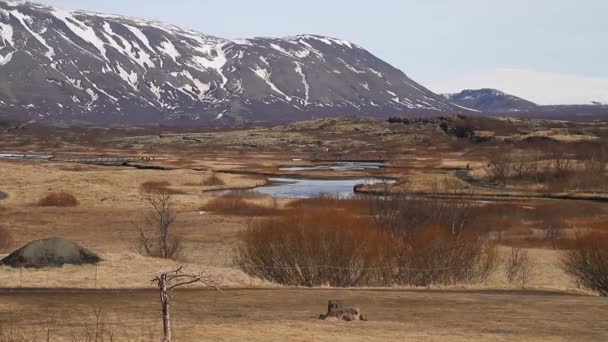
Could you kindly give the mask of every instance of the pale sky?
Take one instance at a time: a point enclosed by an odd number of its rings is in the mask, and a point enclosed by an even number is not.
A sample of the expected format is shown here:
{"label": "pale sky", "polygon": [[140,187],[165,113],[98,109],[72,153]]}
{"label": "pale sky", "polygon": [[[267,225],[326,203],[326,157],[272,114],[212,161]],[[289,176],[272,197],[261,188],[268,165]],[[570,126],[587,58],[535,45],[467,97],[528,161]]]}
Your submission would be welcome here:
{"label": "pale sky", "polygon": [[608,102],[608,0],[338,0],[302,0],[296,1],[274,0],[171,0],[38,0],[68,9],[81,9],[149,18],[194,29],[204,33],[225,38],[243,38],[259,36],[272,36],[279,37],[303,33],[321,34],[346,39],[356,43],[408,74],[411,78],[437,92],[453,92],[467,88],[492,87],[521,96],[541,104],[580,103],[595,101]]}

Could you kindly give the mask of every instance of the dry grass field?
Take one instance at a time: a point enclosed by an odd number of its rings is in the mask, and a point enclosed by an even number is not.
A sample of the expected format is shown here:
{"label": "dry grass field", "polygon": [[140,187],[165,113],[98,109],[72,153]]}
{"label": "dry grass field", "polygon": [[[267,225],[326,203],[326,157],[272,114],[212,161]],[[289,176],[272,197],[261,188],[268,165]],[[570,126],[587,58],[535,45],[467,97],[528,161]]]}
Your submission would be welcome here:
{"label": "dry grass field", "polygon": [[[599,341],[607,339],[608,323],[603,319],[608,312],[605,299],[546,292],[517,291],[436,291],[297,289],[265,290],[235,290],[218,293],[210,291],[185,290],[176,293],[174,315],[175,322],[174,333],[176,341],[315,341],[322,340],[345,341],[401,341],[405,340],[428,341],[486,341],[490,340]],[[94,330],[99,312],[103,326],[115,333],[115,341],[152,341],[158,339],[160,333],[157,295],[156,291],[59,293],[23,291],[1,293],[0,322],[17,322],[32,333],[45,336],[45,327],[51,322],[52,341],[72,340],[72,336],[83,337],[85,329]],[[325,310],[328,299],[343,299],[347,304],[356,306],[369,315],[369,322],[320,321],[317,316]]]}
{"label": "dry grass field", "polygon": [[[147,130],[99,132],[92,128],[88,137],[60,128],[61,138],[41,128],[21,133],[0,134],[0,152],[45,152],[55,154],[52,161],[0,160],[0,191],[8,196],[0,201],[0,226],[12,237],[9,246],[0,246],[0,257],[33,240],[58,236],[74,241],[99,254],[103,260],[97,267],[68,265],[58,268],[16,269],[0,265],[0,337],[7,326],[43,339],[49,326],[54,340],[87,340],[81,336],[95,324],[97,311],[119,341],[158,341],[160,322],[158,296],[151,281],[153,274],[180,263],[190,270],[207,270],[222,282],[223,295],[200,289],[178,289],[174,309],[176,341],[293,340],[380,341],[403,340],[549,340],[606,340],[606,301],[573,281],[559,266],[564,250],[553,250],[544,230],[549,221],[559,222],[563,248],[577,230],[604,232],[608,225],[608,205],[602,200],[608,193],[577,181],[585,162],[578,159],[583,143],[606,141],[606,131],[598,125],[517,120],[471,121],[480,137],[493,137],[491,142],[466,142],[441,132],[434,123],[396,124],[359,119],[313,121],[271,128],[259,127],[228,130],[157,132]],[[450,194],[474,205],[477,229],[498,245],[499,255],[507,255],[513,246],[525,249],[533,261],[526,283],[509,283],[501,266],[484,283],[351,289],[302,289],[283,286],[249,276],[234,264],[234,254],[253,219],[301,210],[326,210],[337,202],[328,199],[310,203],[271,198],[237,192],[234,200],[216,190],[253,188],[267,183],[268,175],[323,179],[351,177],[389,177],[398,181],[391,191],[436,195],[438,186],[449,184]],[[513,177],[505,187],[488,182],[486,168],[499,147],[511,143],[514,156],[535,156],[538,148],[520,144],[541,136],[573,148],[573,175],[555,181],[577,185],[564,191],[573,198],[547,199],[554,185]],[[134,226],[143,222],[147,207],[141,191],[155,186],[171,193],[178,214],[172,230],[183,241],[178,261],[140,255],[137,245],[138,234]],[[370,315],[370,322],[329,322],[316,320],[330,298],[344,299]],[[315,166],[348,159],[385,161],[381,169],[330,171],[281,171],[282,166]],[[139,161],[125,165],[97,165],[67,162],[74,157],[155,156],[154,160]],[[78,201],[72,206],[40,206],[40,200],[52,193],[68,193]],[[335,210],[352,210],[357,215],[368,215],[367,209],[356,205]],[[466,170],[467,178],[455,172]],[[382,190],[383,184],[369,189]]]}

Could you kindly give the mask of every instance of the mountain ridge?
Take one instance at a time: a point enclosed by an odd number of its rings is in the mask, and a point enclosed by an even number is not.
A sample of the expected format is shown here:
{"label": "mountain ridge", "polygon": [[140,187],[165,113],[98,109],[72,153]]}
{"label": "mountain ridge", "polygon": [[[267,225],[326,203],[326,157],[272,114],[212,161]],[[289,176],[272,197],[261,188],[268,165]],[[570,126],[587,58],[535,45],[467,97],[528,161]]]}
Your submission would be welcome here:
{"label": "mountain ridge", "polygon": [[161,122],[192,123],[255,121],[286,122],[322,117],[349,115],[384,117],[395,115],[431,115],[468,111],[453,104],[412,80],[403,72],[378,58],[355,43],[332,37],[304,34],[280,38],[264,37],[236,39],[225,39],[153,20],[86,11],[66,11],[56,7],[28,2],[2,1],[0,5],[0,75],[5,81],[0,84],[0,115],[11,118],[34,119],[44,122],[86,122],[104,124],[152,124]]}
{"label": "mountain ridge", "polygon": [[514,95],[492,88],[483,88],[479,89],[465,89],[458,93],[444,94],[443,95],[447,100],[455,104],[468,108],[482,112],[504,112],[528,110],[534,109],[539,107],[537,104]]}

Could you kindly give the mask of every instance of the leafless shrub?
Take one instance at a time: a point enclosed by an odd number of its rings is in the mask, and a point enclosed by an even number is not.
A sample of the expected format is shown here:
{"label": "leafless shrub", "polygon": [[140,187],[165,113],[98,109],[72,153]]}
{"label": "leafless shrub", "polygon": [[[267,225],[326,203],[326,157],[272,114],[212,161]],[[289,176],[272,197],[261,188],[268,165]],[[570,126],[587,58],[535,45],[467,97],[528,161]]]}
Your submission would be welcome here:
{"label": "leafless shrub", "polygon": [[573,242],[572,249],[565,251],[562,257],[561,266],[566,273],[580,284],[598,293],[603,296],[608,296],[608,235],[595,233],[589,234],[578,234]]}
{"label": "leafless shrub", "polygon": [[573,165],[572,158],[569,153],[565,149],[558,146],[552,145],[548,154],[549,162],[554,172],[554,176],[559,178],[564,176],[573,169]]}
{"label": "leafless shrub", "polygon": [[108,322],[101,308],[93,308],[93,313],[94,319],[93,323],[87,324],[84,325],[79,332],[72,333],[72,340],[80,342],[111,342],[117,340],[118,330],[117,326]]}
{"label": "leafless shrub", "polygon": [[169,193],[175,195],[184,194],[183,191],[170,188],[171,183],[165,180],[161,181],[146,181],[140,185],[141,192],[146,193],[162,192]]}
{"label": "leafless shrub", "polygon": [[500,150],[492,154],[489,160],[487,166],[483,168],[488,177],[490,183],[499,185],[506,186],[509,177],[511,173],[512,165],[512,156],[510,152],[506,150]]}
{"label": "leafless shrub", "polygon": [[319,286],[326,284],[332,286],[389,286],[393,284],[424,286],[432,284],[446,284],[483,282],[496,268],[498,258],[495,247],[486,244],[474,233],[463,232],[453,235],[451,228],[445,226],[425,227],[403,234],[396,232],[389,232],[377,226],[372,219],[354,215],[350,212],[327,211],[305,212],[272,219],[255,221],[243,236],[243,243],[237,250],[235,261],[245,272],[253,276],[287,285]]}
{"label": "leafless shrub", "polygon": [[225,185],[225,182],[214,172],[212,172],[211,175],[203,179],[201,183],[202,186],[209,187],[221,186]]}
{"label": "leafless shrub", "polygon": [[[474,205],[467,197],[469,190],[456,187],[454,184],[442,183],[436,185],[429,196],[421,197],[407,190],[398,192],[385,191],[386,195],[369,197],[369,213],[376,223],[381,227],[391,232],[401,234],[409,234],[420,228],[435,225],[449,227],[453,235],[459,235],[471,221]],[[448,198],[439,197],[444,196]]]}
{"label": "leafless shrub", "polygon": [[173,232],[172,226],[176,218],[176,214],[173,208],[172,194],[166,191],[158,190],[148,192],[142,192],[142,196],[150,209],[144,220],[144,224],[140,224],[132,223],[138,235],[137,246],[140,252],[150,256],[170,259],[174,259],[178,258],[181,251],[181,238]]}
{"label": "leafless shrub", "polygon": [[385,259],[386,247],[391,245],[388,235],[373,224],[372,220],[327,210],[323,212],[293,213],[283,217],[253,221],[248,229],[242,236],[243,242],[236,251],[235,261],[238,266],[250,275],[286,285],[312,287],[326,285],[343,287],[369,285],[388,285],[392,281],[390,276],[384,277],[383,272],[391,273],[391,263]]}
{"label": "leafless shrub", "polygon": [[33,342],[37,341],[36,337],[31,335],[26,329],[20,329],[11,324],[7,325],[9,326],[0,325],[0,342]]}
{"label": "leafless shrub", "polygon": [[56,193],[51,193],[41,199],[38,203],[39,206],[58,207],[73,207],[78,206],[79,203],[75,196],[69,193],[65,192],[60,192]]}
{"label": "leafless shrub", "polygon": [[544,231],[546,238],[550,241],[552,249],[555,250],[558,248],[558,243],[563,234],[562,233],[564,223],[560,220],[556,218],[552,218],[554,219],[549,220],[544,223]]}
{"label": "leafless shrub", "polygon": [[426,286],[435,284],[446,285],[460,283],[473,283],[484,282],[494,271],[498,264],[498,257],[495,247],[483,243],[476,234],[465,232],[459,235],[454,235],[448,227],[436,226],[429,226],[403,238],[395,251],[396,255],[396,268],[395,283],[403,285]]}
{"label": "leafless shrub", "polygon": [[509,283],[512,284],[516,282],[520,282],[523,287],[528,283],[531,271],[533,266],[533,262],[527,251],[519,248],[512,247],[505,257],[504,261],[505,275]]}
{"label": "leafless shrub", "polygon": [[140,186],[142,192],[149,193],[159,191],[166,191],[167,187],[170,186],[169,182],[165,180],[161,181],[149,181],[143,182]]}
{"label": "leafless shrub", "polygon": [[278,208],[274,206],[275,202],[273,202],[273,207],[269,207],[253,203],[247,200],[246,197],[241,196],[245,193],[231,192],[211,199],[201,207],[201,210],[228,215],[253,216],[267,216],[277,214]]}

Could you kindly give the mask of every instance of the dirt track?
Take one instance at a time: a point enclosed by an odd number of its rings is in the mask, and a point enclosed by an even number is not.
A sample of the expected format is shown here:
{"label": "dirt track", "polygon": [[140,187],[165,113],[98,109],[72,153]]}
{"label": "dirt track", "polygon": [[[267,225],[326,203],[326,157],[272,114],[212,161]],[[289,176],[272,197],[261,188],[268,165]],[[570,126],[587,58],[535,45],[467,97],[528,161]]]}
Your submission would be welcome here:
{"label": "dirt track", "polygon": [[[598,341],[608,339],[608,322],[604,319],[608,313],[608,302],[605,298],[569,295],[547,292],[509,291],[436,291],[301,289],[256,290],[232,289],[220,294],[204,290],[184,290],[176,292],[174,310],[176,338],[180,341],[231,341],[235,340],[264,341],[274,340],[306,341],[326,339],[338,341],[438,340],[578,340]],[[33,327],[48,319],[44,314],[52,315],[58,323],[54,328],[57,338],[69,335],[84,324],[94,322],[93,313],[96,308],[101,309],[108,321],[116,324],[120,341],[121,332],[131,340],[146,341],[150,334],[157,336],[160,329],[157,292],[152,290],[113,291],[82,291],[74,293],[48,290],[0,291],[0,322],[11,320],[25,326]],[[315,319],[325,308],[328,299],[344,299],[348,305],[355,305],[370,316],[370,322],[326,322]]]}

